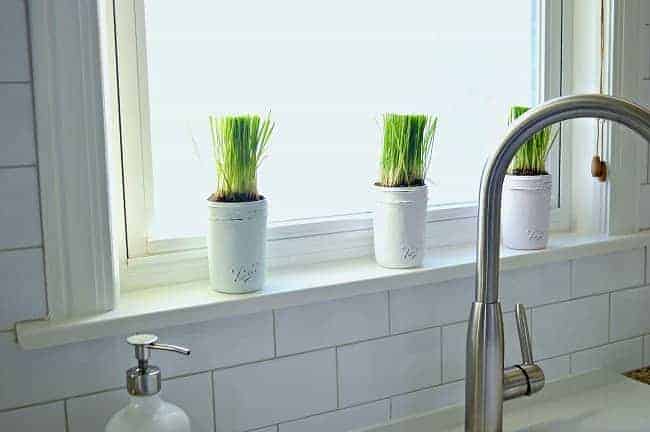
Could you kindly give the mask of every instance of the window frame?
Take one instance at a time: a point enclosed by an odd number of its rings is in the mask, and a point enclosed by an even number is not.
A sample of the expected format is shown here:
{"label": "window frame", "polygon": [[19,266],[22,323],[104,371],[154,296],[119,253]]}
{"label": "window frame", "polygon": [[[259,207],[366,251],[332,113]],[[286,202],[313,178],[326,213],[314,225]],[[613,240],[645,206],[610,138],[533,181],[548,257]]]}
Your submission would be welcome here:
{"label": "window frame", "polygon": [[[135,302],[122,304],[119,284],[126,285],[124,277],[161,280],[178,270],[205,267],[195,251],[142,258],[141,262],[131,263],[127,271],[122,168],[115,68],[113,0],[44,2],[39,0],[28,0],[33,91],[48,315],[40,320],[15,323],[16,335],[23,348],[35,348],[136,331],[144,325],[151,328],[167,325],[172,321],[181,324],[214,317],[214,303],[222,300],[229,314],[235,313],[229,300],[213,294],[206,296],[202,284],[193,292],[200,295],[193,308],[171,307],[165,293],[179,293],[184,300],[185,290],[172,285],[152,291],[163,304],[150,307],[150,292],[137,293]],[[563,177],[576,197],[572,202],[571,231],[579,230],[573,242],[566,243],[561,235],[557,249],[516,256],[520,266],[540,264],[540,257],[547,255],[564,260],[580,255],[606,253],[612,247],[631,248],[645,245],[646,233],[639,233],[639,180],[628,175],[613,175],[638,164],[635,146],[616,143],[616,150],[606,143],[606,154],[613,169],[609,182],[600,185],[584,174],[592,152],[593,130],[570,134],[571,122],[561,132],[570,136],[573,161],[562,159]],[[638,2],[610,1],[608,84],[611,92],[628,97],[638,95],[638,70],[628,64],[623,50],[638,51]],[[568,0],[548,0],[565,6],[562,50],[567,61],[563,64],[562,87],[568,91],[594,91],[584,87],[591,77],[584,66],[585,58],[575,60],[572,51],[588,54],[594,50],[593,11],[582,12],[583,4]],[[431,272],[449,275],[445,251],[439,251],[423,269],[386,276],[390,271],[373,267],[374,277],[392,284],[418,284],[431,282]],[[357,263],[341,264],[343,283],[336,282],[346,295],[354,295],[347,271]],[[318,282],[307,291],[322,301],[330,290],[319,290]],[[263,296],[237,298],[255,308]],[[471,260],[467,263],[454,261],[466,276],[471,274]],[[284,295],[283,287],[273,286],[270,291]],[[611,141],[628,140],[614,132]],[[175,264],[174,271],[168,271],[167,263]],[[360,261],[361,267],[368,265],[368,259]],[[442,264],[434,261],[442,254]],[[625,199],[629,205],[616,205]],[[564,191],[562,201],[570,195]],[[602,245],[594,248],[593,240]],[[581,65],[573,70],[573,62]]]}
{"label": "window frame", "polygon": [[[152,219],[153,205],[153,177],[147,106],[147,71],[143,0],[113,0],[117,54],[123,183],[126,245],[127,253],[122,258],[122,289],[128,290],[166,283],[178,283],[207,277],[207,251],[203,237],[156,240],[149,240],[147,229]],[[372,211],[317,218],[296,219],[269,224],[267,237],[268,245],[268,263],[270,267],[366,256],[372,253]],[[562,95],[563,22],[563,2],[555,0],[540,0],[538,14],[541,24],[538,38],[540,57],[538,64],[538,100],[545,100]],[[477,203],[459,203],[450,205],[428,207],[427,213],[427,248],[466,244],[474,241],[477,210]],[[568,170],[568,146],[563,146],[564,132],[553,151],[555,179],[554,200],[558,205],[551,213],[552,231],[567,231],[570,227],[569,178],[562,174]],[[171,264],[174,272],[165,271]]]}

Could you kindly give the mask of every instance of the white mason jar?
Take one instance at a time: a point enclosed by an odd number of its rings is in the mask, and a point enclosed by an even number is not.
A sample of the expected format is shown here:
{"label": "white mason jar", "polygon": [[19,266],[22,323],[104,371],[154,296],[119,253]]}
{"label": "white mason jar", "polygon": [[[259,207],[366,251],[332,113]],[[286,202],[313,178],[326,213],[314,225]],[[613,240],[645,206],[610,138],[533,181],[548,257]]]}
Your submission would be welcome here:
{"label": "white mason jar", "polygon": [[552,175],[524,176],[506,175],[503,186],[502,211],[502,236],[504,245],[510,249],[526,250],[545,249],[548,244],[550,222]]}
{"label": "white mason jar", "polygon": [[425,252],[425,225],[428,190],[427,185],[410,187],[386,187],[375,185],[376,203],[373,222],[374,244],[375,259],[379,265],[390,268],[407,268],[418,267],[422,265]]}
{"label": "white mason jar", "polygon": [[218,202],[208,201],[209,218],[207,239],[210,281],[212,289],[219,292],[237,294],[252,292],[262,289],[265,281],[266,259],[266,245],[267,201],[263,197],[261,200],[246,202]]}

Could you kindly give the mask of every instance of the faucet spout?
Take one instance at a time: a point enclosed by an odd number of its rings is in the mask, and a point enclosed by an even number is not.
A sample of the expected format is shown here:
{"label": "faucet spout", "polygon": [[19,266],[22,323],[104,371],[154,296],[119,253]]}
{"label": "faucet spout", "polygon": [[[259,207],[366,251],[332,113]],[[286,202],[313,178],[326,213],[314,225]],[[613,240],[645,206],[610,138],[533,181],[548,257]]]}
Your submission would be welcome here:
{"label": "faucet spout", "polygon": [[650,111],[624,99],[601,95],[576,95],[553,99],[525,113],[510,128],[503,141],[486,163],[482,177],[480,190],[477,239],[476,284],[475,301],[472,305],[467,337],[465,430],[469,432],[502,432],[504,391],[504,345],[502,312],[499,300],[499,258],[501,226],[500,219],[503,182],[509,165],[517,151],[529,138],[544,128],[560,121],[578,118],[599,118],[626,125],[650,142]]}

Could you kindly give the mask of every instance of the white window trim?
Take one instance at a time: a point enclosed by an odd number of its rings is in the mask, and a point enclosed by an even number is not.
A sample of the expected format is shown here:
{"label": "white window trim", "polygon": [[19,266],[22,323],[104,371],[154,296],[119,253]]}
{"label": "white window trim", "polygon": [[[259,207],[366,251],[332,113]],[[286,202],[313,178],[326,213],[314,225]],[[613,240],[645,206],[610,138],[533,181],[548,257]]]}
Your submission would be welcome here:
{"label": "white window trim", "polygon": [[[17,339],[23,349],[35,349],[143,331],[206,321],[346,298],[353,296],[397,290],[425,284],[431,284],[471,277],[475,269],[475,251],[472,245],[439,249],[427,257],[423,267],[409,270],[389,269],[377,266],[370,257],[301,266],[270,272],[265,290],[257,293],[236,296],[212,292],[208,280],[178,285],[169,285],[123,293],[119,307],[108,313],[51,322],[41,321],[21,323],[17,326]],[[650,246],[650,232],[619,236],[560,233],[552,237],[548,249],[533,251],[503,250],[500,269],[504,271],[632,250]]]}
{"label": "white window trim", "polygon": [[55,319],[106,311],[114,308],[117,303],[117,273],[114,267],[106,149],[101,72],[98,15],[97,2],[68,0],[53,2],[31,0],[28,4],[31,40],[36,132],[47,294],[48,318]]}
{"label": "white window trim", "polygon": [[[153,197],[152,188],[151,149],[149,139],[146,52],[142,0],[114,1],[117,27],[118,64],[120,79],[120,105],[122,124],[122,153],[124,160],[124,176],[127,229],[128,257],[124,257],[123,289],[128,290],[153,286],[163,283],[178,283],[207,277],[207,253],[204,237],[161,240],[148,240],[147,228],[152,218]],[[293,220],[270,224],[268,232],[268,264],[270,268],[292,264],[305,264],[327,260],[366,256],[372,253],[372,213],[368,211],[349,215]],[[562,29],[562,2],[541,0],[538,13],[545,25],[539,39],[541,54],[550,46],[553,58],[540,60],[539,80],[543,84],[539,97],[544,100],[561,95]],[[472,243],[475,238],[475,219],[477,212],[476,203],[429,207],[427,219],[427,248]],[[560,193],[560,207],[552,211],[552,230],[557,231],[569,230],[569,194]],[[566,147],[559,144],[555,150],[560,161],[568,159]],[[568,181],[561,175],[557,191],[568,190]],[[175,271],[168,271],[171,265]]]}
{"label": "white window trim", "polygon": [[[213,317],[215,313],[232,314],[250,312],[260,308],[274,308],[352,295],[379,287],[402,286],[451,279],[472,273],[471,245],[469,258],[459,259],[449,248],[433,251],[424,268],[411,271],[394,271],[373,266],[369,258],[322,265],[330,269],[329,273],[304,287],[274,286],[256,295],[230,297],[209,292],[204,282],[195,285],[201,289],[182,301],[184,290],[174,287],[128,292],[120,300],[117,266],[126,249],[121,206],[110,206],[109,196],[118,204],[122,204],[120,175],[107,180],[111,174],[120,173],[119,159],[110,154],[118,129],[113,110],[103,108],[102,103],[115,95],[113,70],[101,68],[97,61],[102,56],[111,57],[110,38],[104,52],[100,52],[99,31],[113,22],[111,14],[101,14],[104,0],[63,0],[56,3],[32,0],[28,2],[33,57],[35,109],[43,222],[47,293],[49,313],[47,319],[15,324],[18,340],[25,348],[37,348],[149,328],[185,323]],[[611,237],[612,225],[608,223],[605,235],[596,234],[584,237],[567,234],[553,236],[551,249],[530,253],[505,252],[505,268],[540,264],[546,260],[563,260],[649,245],[650,239],[648,233],[637,233],[633,225],[626,228],[632,235]],[[614,8],[614,35],[622,34],[624,22],[635,15],[632,9]],[[608,196],[628,193],[639,188],[639,183],[631,185],[628,176],[627,180],[610,184]],[[296,267],[272,272],[270,279],[288,277],[301,272]],[[611,199],[600,202],[610,218],[616,218],[619,210],[611,211]],[[629,153],[620,153],[628,160],[624,167],[637,166]],[[360,271],[354,264],[359,262],[371,269]],[[325,276],[332,280],[328,285],[320,283]],[[638,216],[638,212],[628,208],[627,212]],[[473,227],[473,216],[467,219]]]}
{"label": "white window trim", "polygon": [[[641,187],[630,187],[642,183],[643,174],[636,162],[640,156],[648,153],[642,151],[641,147],[649,145],[642,138],[623,126],[614,125],[608,129],[607,144],[605,148],[608,167],[611,173],[607,187],[607,204],[602,206],[606,213],[602,230],[611,234],[625,234],[639,231],[641,224],[640,217]],[[640,20],[641,14],[639,1],[609,0],[609,13],[610,19],[606,31],[616,36],[608,40],[609,44],[607,48],[610,54],[606,58],[606,67],[607,89],[609,93],[636,100],[641,92],[640,85],[642,81],[641,69],[638,56],[623,56],[624,49],[634,52],[640,52]],[[627,190],[627,193],[614,193],[621,190]]]}

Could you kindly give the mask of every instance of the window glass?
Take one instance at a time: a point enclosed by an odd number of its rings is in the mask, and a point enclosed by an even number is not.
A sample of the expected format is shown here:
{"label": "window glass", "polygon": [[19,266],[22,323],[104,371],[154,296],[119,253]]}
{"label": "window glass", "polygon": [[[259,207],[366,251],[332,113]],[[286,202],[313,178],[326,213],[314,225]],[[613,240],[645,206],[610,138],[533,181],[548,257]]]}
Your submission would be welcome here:
{"label": "window glass", "polygon": [[537,44],[536,1],[331,0],[324,2],[305,0],[194,1],[150,0],[145,1],[145,28],[148,98],[153,175],[153,223],[150,230],[153,239],[203,235],[207,227],[205,201],[215,185],[207,115],[270,111],[276,125],[268,156],[260,170],[259,191],[269,198],[271,222],[367,212],[374,206],[370,186],[378,177],[378,158],[380,147],[380,119],[383,112],[425,112],[439,116],[438,132],[429,174],[431,205],[475,202],[484,159],[505,132],[508,107],[515,104],[533,105],[536,96]]}

